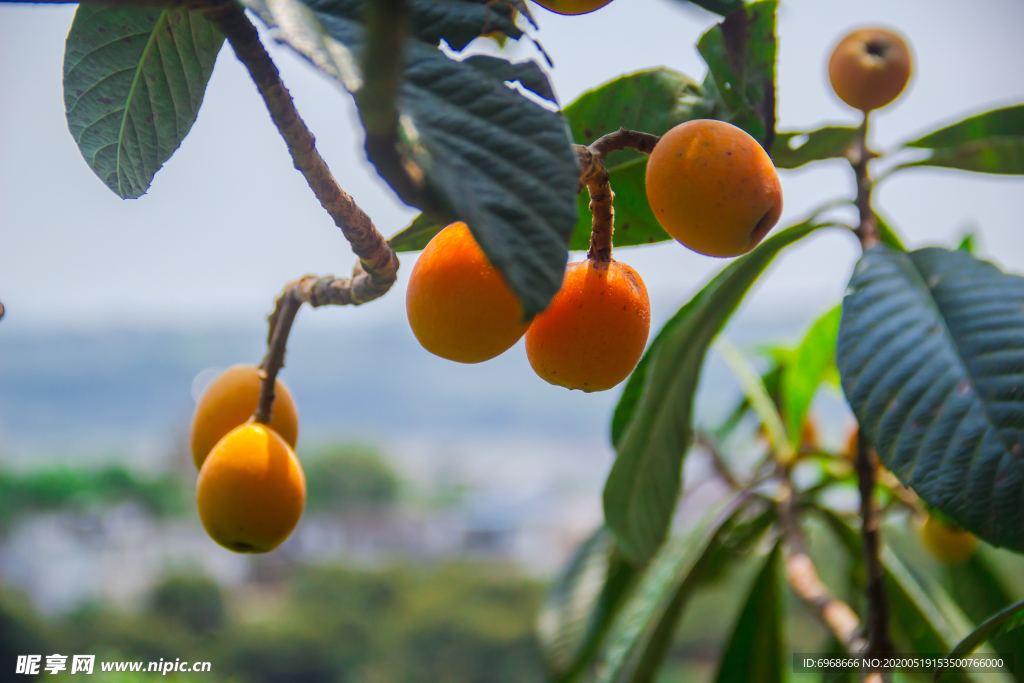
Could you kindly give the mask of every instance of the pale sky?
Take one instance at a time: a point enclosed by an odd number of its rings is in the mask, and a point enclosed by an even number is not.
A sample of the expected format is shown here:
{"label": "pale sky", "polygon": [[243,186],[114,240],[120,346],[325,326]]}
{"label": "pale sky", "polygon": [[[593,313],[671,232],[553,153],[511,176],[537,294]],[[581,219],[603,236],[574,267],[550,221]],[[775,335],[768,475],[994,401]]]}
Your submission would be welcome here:
{"label": "pale sky", "polygon": [[[265,315],[282,284],[306,273],[347,275],[355,261],[344,240],[294,169],[253,85],[227,46],[221,53],[196,125],[142,199],[123,201],[110,192],[86,165],[66,128],[61,88],[63,44],[75,6],[0,5],[0,12],[0,296],[9,313],[0,325],[12,332],[31,328],[96,326],[167,327],[215,324],[251,324]],[[899,102],[874,117],[874,141],[880,149],[976,112],[1024,101],[1024,5],[1018,0],[798,0],[783,0],[779,16],[779,130],[810,130],[826,123],[855,123],[856,116],[830,92],[824,67],[834,43],[851,28],[867,25],[893,26],[909,38],[916,58],[914,78]],[[535,7],[541,30],[535,34],[555,61],[550,76],[562,103],[620,74],[665,65],[702,80],[705,68],[693,45],[716,17],[671,0],[616,0],[602,10],[583,17],[560,17]],[[1011,270],[1024,271],[1024,179],[914,169],[881,185],[877,201],[914,246],[955,242],[969,226],[981,228],[980,252]],[[268,46],[334,174],[388,236],[401,229],[415,213],[400,204],[364,160],[360,132],[350,97],[282,46]],[[746,307],[746,315],[811,315],[841,298],[858,250],[851,238],[831,231],[791,250]],[[669,316],[723,262],[694,254],[674,242],[657,246],[618,250],[617,258],[636,267],[649,286],[656,320]],[[781,174],[786,206],[781,225],[792,223],[819,202],[852,193],[852,180],[842,162],[828,162]],[[392,321],[404,318],[404,282],[414,257],[405,255],[398,285],[382,300],[355,310],[318,311],[307,316],[324,324]],[[535,54],[527,40],[508,51],[519,58]]]}

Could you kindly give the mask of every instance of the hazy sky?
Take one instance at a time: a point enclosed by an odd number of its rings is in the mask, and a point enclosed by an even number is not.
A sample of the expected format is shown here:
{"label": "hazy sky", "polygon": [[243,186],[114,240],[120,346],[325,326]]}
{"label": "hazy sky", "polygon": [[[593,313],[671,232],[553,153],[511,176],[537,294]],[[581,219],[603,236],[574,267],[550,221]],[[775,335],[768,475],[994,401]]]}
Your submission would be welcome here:
{"label": "hazy sky", "polygon": [[[75,10],[74,5],[42,6],[0,4],[0,297],[9,313],[1,325],[11,331],[39,326],[168,326],[215,323],[250,323],[263,317],[283,283],[305,273],[348,274],[354,261],[346,243],[293,167],[255,89],[227,46],[222,50],[196,126],[142,199],[121,201],[95,177],[80,155],[65,125],[61,87],[63,42]],[[1024,101],[1024,5],[1018,0],[856,0],[783,0],[779,15],[779,128],[808,130],[826,122],[855,123],[855,116],[829,90],[824,68],[833,44],[850,28],[874,23],[896,27],[910,39],[916,58],[914,79],[899,103],[874,117],[874,142],[881,148],[972,113]],[[715,17],[671,0],[616,0],[600,11],[584,17],[559,17],[536,7],[539,39],[554,59],[552,79],[562,103],[620,74],[664,64],[702,80],[705,68],[693,45]],[[914,245],[954,242],[970,225],[982,228],[981,253],[1012,269],[1024,272],[1024,179],[916,169],[891,179],[880,188],[877,201]],[[269,47],[335,175],[388,236],[402,228],[415,213],[401,205],[365,162],[351,98],[283,47]],[[831,231],[791,251],[747,308],[748,315],[809,315],[841,297],[858,250],[851,238]],[[701,281],[724,264],[672,244],[617,251],[618,258],[636,267],[648,283],[656,318],[663,318],[691,296]],[[782,174],[786,208],[782,224],[793,222],[819,201],[852,193],[852,182],[842,162],[829,162]],[[396,320],[404,317],[404,280],[414,257],[405,256],[398,286],[382,300],[355,310],[320,311],[308,317],[324,324]],[[535,54],[529,42],[511,47],[513,57]]]}

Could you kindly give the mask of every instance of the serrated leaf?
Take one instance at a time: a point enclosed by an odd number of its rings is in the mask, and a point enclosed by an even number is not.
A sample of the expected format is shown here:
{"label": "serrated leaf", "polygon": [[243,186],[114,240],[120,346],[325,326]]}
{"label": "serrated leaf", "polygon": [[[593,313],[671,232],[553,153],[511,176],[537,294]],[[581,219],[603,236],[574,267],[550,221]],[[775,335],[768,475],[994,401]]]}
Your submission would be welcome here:
{"label": "serrated leaf", "polygon": [[781,250],[816,230],[820,224],[805,222],[782,231],[766,240],[751,252],[734,260],[669,320],[655,338],[627,382],[612,419],[611,434],[617,457],[608,478],[603,495],[606,522],[615,534],[621,548],[635,564],[642,564],[652,556],[666,535],[680,489],[682,464],[692,439],[692,403],[707,348],[735,310],[748,290]]}
{"label": "serrated leaf", "polygon": [[847,151],[857,138],[859,132],[857,128],[849,127],[830,126],[809,132],[778,132],[771,148],[771,156],[777,168],[784,169],[794,169],[811,162],[834,158],[845,158]]}
{"label": "serrated leaf", "polygon": [[844,303],[836,357],[847,399],[884,464],[927,503],[991,544],[1024,551],[1024,288],[1024,278],[1002,273],[999,269],[964,252],[933,248],[898,253],[881,244],[867,251],[856,266]]}
{"label": "serrated leaf", "polygon": [[[985,642],[999,635],[1010,631],[1024,625],[1024,599],[1006,608],[994,615],[983,623],[976,629],[962,640],[949,652],[948,657],[953,658],[964,657],[972,653]],[[937,681],[939,676],[935,676]]]}
{"label": "serrated leaf", "polygon": [[676,625],[693,591],[701,582],[705,568],[709,564],[728,529],[749,499],[740,494],[733,494],[722,502],[689,532],[666,543],[654,557],[616,617],[607,636],[597,668],[599,683],[646,683],[653,680],[671,641]]}
{"label": "serrated leaf", "polygon": [[785,647],[785,611],[782,597],[781,572],[781,544],[777,543],[768,555],[754,582],[736,623],[731,637],[722,655],[716,679],[717,683],[780,683],[786,679],[786,659],[783,655]]}
{"label": "serrated leaf", "polygon": [[765,149],[771,149],[774,142],[776,118],[775,109],[775,73],[776,51],[775,16],[778,0],[761,0],[740,7],[728,15],[724,21],[708,30],[697,43],[698,50],[707,64],[719,96],[730,114],[724,119],[743,129],[759,141]]}
{"label": "serrated leaf", "polygon": [[637,571],[616,551],[613,536],[603,525],[584,541],[548,590],[538,616],[537,637],[547,666],[554,679],[561,681],[570,680],[594,655]]}
{"label": "serrated leaf", "polygon": [[63,90],[68,127],[84,158],[97,176],[121,198],[137,198],[146,192],[156,173],[178,148],[196,120],[218,54],[225,37],[199,12],[183,8],[111,7],[83,4],[78,7],[65,46]]}
{"label": "serrated leaf", "polygon": [[826,379],[835,366],[834,362],[836,342],[841,314],[841,306],[836,306],[815,321],[804,337],[796,351],[791,362],[785,365],[782,374],[780,395],[787,436],[792,447],[797,450],[801,444],[803,426],[817,389]]}
{"label": "serrated leaf", "polygon": [[982,141],[986,139],[1009,136],[1024,137],[1024,104],[991,111],[976,115],[904,144],[907,147],[936,149],[954,147],[967,143]]}
{"label": "serrated leaf", "polygon": [[[700,86],[683,74],[663,68],[642,71],[619,77],[583,94],[563,109],[576,143],[589,145],[598,138],[622,127],[661,136],[679,123],[698,118],[707,118],[713,114],[714,103],[708,99]],[[610,153],[604,160],[614,194],[615,230],[613,237],[613,246],[626,246],[651,243],[671,239],[660,226],[647,201],[645,182],[647,157],[632,149]],[[591,229],[591,215],[588,209],[589,195],[583,191],[578,198],[579,218],[570,242],[570,250],[585,250],[589,248]]]}
{"label": "serrated leaf", "polygon": [[[450,59],[423,37],[441,34],[448,40],[454,29],[427,31],[413,11],[413,35],[406,38],[397,107],[401,117],[399,154],[408,177],[421,180],[424,194],[430,197],[436,223],[465,220],[479,245],[522,302],[527,317],[543,310],[560,287],[567,258],[566,247],[577,218],[575,195],[578,169],[564,118],[521,95],[503,82],[512,72],[522,77],[525,87],[543,92],[536,67],[497,64],[497,58],[480,56],[462,62]],[[271,0],[265,3],[251,2],[265,22],[278,27],[276,37],[288,43],[324,71],[358,94],[361,85],[358,66],[364,38],[361,14],[366,0]],[[444,15],[460,27],[463,20],[479,34],[480,24],[471,22],[459,11]],[[483,2],[464,0],[478,11]],[[460,5],[456,0],[448,0],[446,6]]]}
{"label": "serrated leaf", "polygon": [[940,167],[981,173],[1015,175],[1024,174],[1024,137],[1000,137],[965,143],[954,147],[937,148],[925,159],[900,165],[895,170],[917,167]]}

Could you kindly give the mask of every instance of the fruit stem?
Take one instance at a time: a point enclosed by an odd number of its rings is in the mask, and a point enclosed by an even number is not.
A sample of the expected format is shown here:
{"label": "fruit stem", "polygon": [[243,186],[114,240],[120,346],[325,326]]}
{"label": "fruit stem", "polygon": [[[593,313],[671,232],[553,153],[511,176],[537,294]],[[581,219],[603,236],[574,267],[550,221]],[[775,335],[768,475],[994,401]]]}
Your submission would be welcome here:
{"label": "fruit stem", "polygon": [[892,654],[893,647],[889,634],[888,602],[884,585],[885,571],[880,559],[880,534],[878,512],[875,499],[877,456],[870,448],[863,429],[858,429],[857,444],[858,449],[855,464],[859,482],[862,545],[867,579],[866,594],[868,612],[866,628],[868,642],[864,653],[869,656],[883,658]]}
{"label": "fruit stem", "polygon": [[360,261],[359,267],[367,277],[361,287],[360,303],[382,296],[396,281],[399,259],[368,216],[340,186],[315,146],[315,139],[299,114],[275,64],[260,41],[256,30],[240,5],[232,1],[205,10],[205,14],[227,38],[240,62],[245,66],[261,95],[274,123],[286,144],[295,166],[303,175],[314,194],[342,232]]}
{"label": "fruit stem", "polygon": [[879,155],[870,150],[867,144],[868,124],[868,113],[865,112],[854,146],[849,150],[848,158],[852,166],[856,177],[857,189],[856,205],[859,213],[859,223],[856,232],[864,251],[879,243],[879,237],[877,219],[872,207],[871,198],[874,182],[869,173],[868,163]]}
{"label": "fruit stem", "polygon": [[602,136],[589,145],[575,145],[580,172],[578,191],[582,191],[585,185],[591,197],[589,208],[592,213],[592,227],[591,244],[587,255],[590,260],[606,264],[612,260],[612,246],[614,226],[613,192],[610,187],[609,174],[604,164],[604,156],[609,153],[626,149],[632,149],[650,155],[660,138],[652,134],[620,128],[619,130]]}
{"label": "fruit stem", "polygon": [[276,376],[283,366],[287,342],[293,322],[303,301],[297,296],[295,284],[291,282],[277,300],[274,312],[268,318],[269,327],[268,352],[260,366],[261,385],[257,409],[253,417],[255,423],[270,424],[275,396]]}
{"label": "fruit stem", "polygon": [[788,582],[796,595],[806,604],[817,619],[832,632],[847,653],[857,654],[864,648],[864,640],[858,635],[860,621],[856,613],[848,604],[832,596],[820,578],[809,555],[797,515],[796,504],[796,494],[789,467],[780,463],[776,471],[781,485],[777,504],[784,535],[785,569]]}

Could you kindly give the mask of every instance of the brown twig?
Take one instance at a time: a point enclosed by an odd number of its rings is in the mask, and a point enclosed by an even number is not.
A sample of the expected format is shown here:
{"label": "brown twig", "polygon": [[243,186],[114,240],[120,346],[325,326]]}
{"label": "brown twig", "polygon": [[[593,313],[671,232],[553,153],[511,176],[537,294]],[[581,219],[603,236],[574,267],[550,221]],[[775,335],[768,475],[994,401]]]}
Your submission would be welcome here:
{"label": "brown twig", "polygon": [[609,181],[609,174],[604,164],[603,157],[611,152],[632,149],[650,155],[660,138],[651,134],[619,128],[619,130],[601,137],[589,145],[575,145],[580,172],[578,191],[586,187],[591,197],[589,208],[592,213],[592,231],[590,248],[587,255],[590,260],[602,263],[611,262],[614,224],[613,194]]}
{"label": "brown twig", "polygon": [[705,449],[711,457],[712,463],[718,475],[728,484],[735,489],[740,489],[744,488],[743,484],[737,479],[730,468],[726,463],[714,440],[708,435],[698,432],[695,436],[695,444]]}
{"label": "brown twig", "polygon": [[875,454],[870,449],[861,428],[858,432],[858,450],[855,466],[859,480],[861,528],[863,551],[867,581],[866,591],[867,605],[867,636],[869,640],[864,653],[872,657],[885,657],[892,654],[893,646],[889,636],[888,619],[888,604],[884,583],[885,572],[880,557],[880,531],[875,495],[877,465]]}
{"label": "brown twig", "polygon": [[294,293],[294,285],[289,285],[278,299],[274,312],[270,318],[270,333],[268,343],[268,352],[260,366],[261,386],[257,409],[253,418],[256,423],[270,424],[275,396],[276,377],[284,363],[287,342],[293,322],[302,302]]}
{"label": "brown twig", "polygon": [[874,182],[868,171],[868,163],[878,156],[867,146],[868,118],[866,113],[854,144],[848,152],[848,158],[855,172],[857,187],[856,205],[859,213],[859,224],[856,233],[864,250],[868,249],[879,242],[877,218],[872,207],[871,197]]}
{"label": "brown twig", "polygon": [[313,192],[349,242],[360,261],[361,270],[367,276],[347,303],[358,304],[377,298],[387,292],[396,280],[399,264],[397,256],[374,226],[370,218],[339,185],[315,146],[315,139],[296,110],[292,98],[281,80],[279,71],[259,39],[256,29],[246,16],[241,6],[234,2],[228,2],[204,11],[206,15],[224,33],[238,58],[246,68],[262,96],[273,121],[286,143],[296,168],[302,173]]}
{"label": "brown twig", "polygon": [[787,580],[796,595],[804,602],[819,621],[832,632],[847,653],[854,654],[861,652],[866,644],[860,633],[860,620],[852,608],[846,603],[833,597],[826,586],[820,579],[808,552],[795,510],[796,493],[788,469],[780,465],[777,469],[782,486],[778,506],[785,539],[786,571]]}

